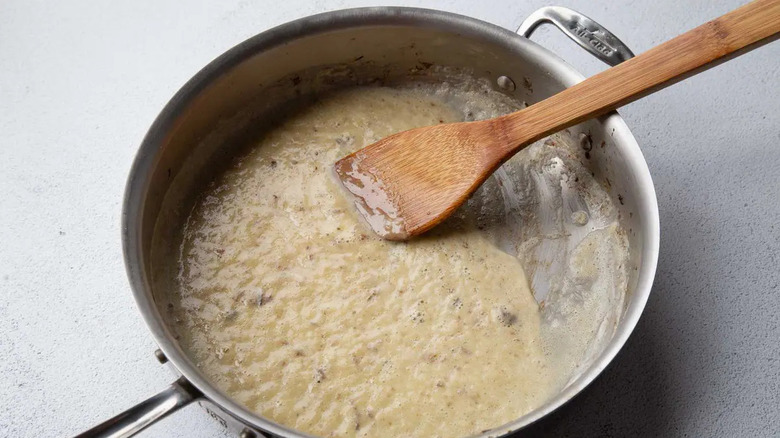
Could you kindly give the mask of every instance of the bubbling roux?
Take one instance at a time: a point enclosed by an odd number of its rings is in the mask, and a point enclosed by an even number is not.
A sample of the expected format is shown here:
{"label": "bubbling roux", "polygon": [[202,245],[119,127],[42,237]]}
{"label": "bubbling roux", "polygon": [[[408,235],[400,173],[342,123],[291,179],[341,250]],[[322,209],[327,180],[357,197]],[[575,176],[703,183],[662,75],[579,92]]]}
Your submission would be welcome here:
{"label": "bubbling roux", "polygon": [[[558,358],[545,344],[545,316],[532,295],[520,260],[499,247],[482,220],[485,212],[470,212],[468,204],[460,213],[427,235],[408,242],[388,242],[376,236],[360,218],[331,172],[332,164],[341,157],[392,133],[421,126],[459,121],[469,117],[442,96],[415,88],[396,89],[368,87],[346,90],[325,97],[273,129],[211,184],[194,208],[184,228],[176,269],[179,273],[167,295],[173,328],[196,365],[221,389],[248,408],[276,422],[310,434],[332,437],[454,437],[472,434],[507,423],[542,404],[565,384],[574,365],[558,366]],[[486,117],[513,109],[505,105],[472,117]]]}

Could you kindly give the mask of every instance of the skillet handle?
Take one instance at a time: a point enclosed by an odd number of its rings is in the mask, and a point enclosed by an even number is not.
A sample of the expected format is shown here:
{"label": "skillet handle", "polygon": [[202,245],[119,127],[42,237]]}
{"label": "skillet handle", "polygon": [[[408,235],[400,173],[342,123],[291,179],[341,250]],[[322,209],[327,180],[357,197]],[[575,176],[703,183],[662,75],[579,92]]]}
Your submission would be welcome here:
{"label": "skillet handle", "polygon": [[546,23],[553,24],[567,36],[600,60],[611,66],[615,66],[633,57],[632,51],[617,37],[598,23],[581,13],[564,7],[556,6],[550,6],[539,9],[526,18],[516,32],[528,39],[539,25]]}
{"label": "skillet handle", "polygon": [[168,388],[133,407],[79,435],[73,438],[119,438],[130,437],[148,426],[183,407],[200,397],[200,393],[185,378],[180,378]]}

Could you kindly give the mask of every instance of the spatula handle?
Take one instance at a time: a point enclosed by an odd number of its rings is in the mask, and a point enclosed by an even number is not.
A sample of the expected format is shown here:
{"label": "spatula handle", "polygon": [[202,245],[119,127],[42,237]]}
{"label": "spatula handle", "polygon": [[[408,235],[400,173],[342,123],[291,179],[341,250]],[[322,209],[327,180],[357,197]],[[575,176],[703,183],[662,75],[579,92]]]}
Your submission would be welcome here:
{"label": "spatula handle", "polygon": [[769,42],[780,36],[780,0],[756,0],[679,36],[644,53],[596,75],[545,100],[520,111],[497,119],[503,131],[513,140],[502,153],[512,153],[521,147],[555,132],[583,121],[598,116],[653,92]]}

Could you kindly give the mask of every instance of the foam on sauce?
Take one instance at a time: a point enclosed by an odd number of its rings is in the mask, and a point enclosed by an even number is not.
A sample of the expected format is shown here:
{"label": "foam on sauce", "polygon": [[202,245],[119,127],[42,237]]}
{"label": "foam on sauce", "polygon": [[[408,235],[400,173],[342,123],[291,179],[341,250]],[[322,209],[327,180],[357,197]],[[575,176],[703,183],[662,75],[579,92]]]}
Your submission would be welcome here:
{"label": "foam on sauce", "polygon": [[[340,437],[448,437],[469,435],[507,423],[545,403],[584,365],[594,336],[609,334],[616,302],[625,291],[625,274],[610,265],[627,257],[625,239],[618,228],[609,198],[571,154],[571,146],[557,137],[556,145],[538,143],[510,161],[520,174],[502,168],[452,218],[423,237],[400,243],[383,240],[368,230],[330,171],[335,160],[395,132],[433,124],[491,117],[513,110],[519,105],[479,81],[402,89],[356,88],[328,96],[269,132],[206,190],[184,226],[179,259],[169,261],[178,273],[177,278],[155,278],[156,288],[166,290],[162,298],[180,342],[196,364],[219,388],[248,408],[279,423],[314,435]],[[544,308],[535,301],[522,265],[538,277],[545,269],[545,254],[559,254],[563,267],[559,276],[546,277]],[[587,190],[576,212],[568,212],[563,180],[575,177]],[[542,208],[560,211],[548,226]],[[550,196],[549,206],[539,207],[539,197]],[[510,242],[498,239],[511,234]]]}

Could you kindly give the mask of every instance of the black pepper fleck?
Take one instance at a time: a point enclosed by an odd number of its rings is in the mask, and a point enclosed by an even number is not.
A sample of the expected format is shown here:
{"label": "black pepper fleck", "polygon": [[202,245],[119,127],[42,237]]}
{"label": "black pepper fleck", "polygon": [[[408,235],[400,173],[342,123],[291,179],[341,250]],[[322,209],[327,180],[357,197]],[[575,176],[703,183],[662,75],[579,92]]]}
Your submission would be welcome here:
{"label": "black pepper fleck", "polygon": [[503,325],[508,327],[513,325],[518,321],[517,315],[504,309],[502,309],[498,318],[499,322]]}

